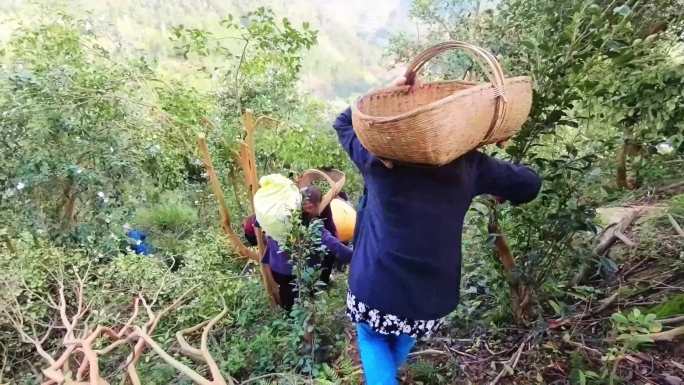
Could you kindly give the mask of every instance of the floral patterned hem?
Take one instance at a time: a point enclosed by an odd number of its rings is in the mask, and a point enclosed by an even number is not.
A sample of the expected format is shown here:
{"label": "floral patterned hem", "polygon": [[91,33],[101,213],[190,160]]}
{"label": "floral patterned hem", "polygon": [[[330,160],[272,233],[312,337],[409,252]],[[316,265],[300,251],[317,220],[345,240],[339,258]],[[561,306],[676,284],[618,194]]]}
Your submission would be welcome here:
{"label": "floral patterned hem", "polygon": [[412,320],[399,317],[395,315],[384,313],[376,309],[370,307],[357,299],[352,293],[348,291],[347,296],[347,308],[346,313],[352,322],[358,323],[360,322],[368,324],[375,332],[385,335],[395,335],[406,334],[418,339],[428,337],[434,333],[443,323],[445,319],[427,320]]}

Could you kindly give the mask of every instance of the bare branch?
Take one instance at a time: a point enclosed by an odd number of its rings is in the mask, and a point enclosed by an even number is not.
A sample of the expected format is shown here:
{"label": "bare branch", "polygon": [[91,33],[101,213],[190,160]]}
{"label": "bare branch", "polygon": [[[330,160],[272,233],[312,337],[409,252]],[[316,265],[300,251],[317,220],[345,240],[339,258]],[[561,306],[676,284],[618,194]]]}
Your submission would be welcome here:
{"label": "bare branch", "polygon": [[226,203],[223,191],[219,180],[215,170],[213,164],[208,148],[205,136],[200,134],[197,139],[198,150],[201,156],[209,181],[209,186],[218,203],[220,219],[220,225],[229,242],[237,253],[244,258],[257,260],[258,256],[251,250],[245,246],[231,227],[230,212]]}
{"label": "bare branch", "polygon": [[37,353],[51,365],[53,365],[55,361],[54,358],[47,353],[42,346],[42,343],[36,338],[31,336],[24,331],[24,321],[23,316],[21,312],[18,307],[12,311],[16,314],[11,314],[6,310],[3,309],[2,311],[6,316],[23,341],[29,343],[33,345]]}
{"label": "bare branch", "polygon": [[195,332],[201,329],[208,324],[210,320],[205,321],[189,328],[184,329],[176,333],[176,338],[181,348],[181,351],[183,354],[196,361],[203,361],[204,359],[203,355],[201,350],[193,347],[188,343],[184,336]]}
{"label": "bare branch", "polygon": [[199,385],[214,385],[213,382],[207,380],[187,366],[174,358],[166,352],[142,329],[136,326],[135,329],[135,333],[163,360]]}
{"label": "bare branch", "polygon": [[668,214],[667,217],[673,227],[679,236],[684,237],[684,231],[679,224],[671,214]]}
{"label": "bare branch", "polygon": [[[133,385],[141,384],[136,368],[137,363],[148,346],[165,361],[200,385],[234,385],[232,378],[227,381],[221,373],[218,365],[211,355],[208,348],[208,336],[212,328],[228,312],[227,308],[210,320],[178,333],[181,346],[185,341],[184,352],[206,363],[212,376],[212,380],[205,379],[198,373],[176,360],[167,353],[152,339],[151,335],[163,317],[182,304],[196,287],[189,288],[169,305],[156,312],[143,296],[139,295],[134,299],[132,313],[126,322],[120,327],[115,328],[99,325],[93,329],[88,327],[91,314],[87,311],[90,307],[84,296],[87,273],[82,276],[75,272],[78,283],[74,289],[75,297],[75,312],[70,315],[66,286],[63,279],[57,280],[58,290],[56,306],[58,321],[47,326],[47,330],[38,338],[35,330],[37,325],[26,320],[16,299],[10,306],[0,310],[8,319],[24,341],[33,344],[36,352],[50,364],[42,372],[45,377],[44,385],[56,385],[67,383],[78,385],[108,385],[99,370],[99,359],[122,345],[136,343],[124,365],[128,379]],[[64,348],[57,360],[43,348],[42,344],[49,339],[53,329],[62,325],[66,331],[62,341]],[[183,339],[183,334],[195,332],[203,327],[201,349],[194,349]],[[134,325],[139,315],[141,303],[150,317],[142,327]],[[101,338],[107,338],[110,342],[108,346],[98,350],[93,349],[93,344]],[[68,373],[72,371],[70,363],[76,362],[77,368],[74,380]],[[77,325],[84,324],[77,330]]]}
{"label": "bare branch", "polygon": [[517,365],[520,357],[527,343],[531,337],[531,334],[524,338],[524,339],[519,346],[515,354],[509,359],[507,363],[504,363],[504,367],[494,380],[489,385],[496,385],[503,376],[510,371],[513,372]]}
{"label": "bare branch", "polygon": [[145,299],[142,295],[139,295],[139,298],[141,302],[145,308],[147,312],[149,318],[151,323],[154,320],[155,316],[154,312],[153,312],[150,304],[149,306],[147,302]]}
{"label": "bare branch", "polygon": [[40,343],[42,344],[48,339],[50,335],[52,330],[53,330],[53,324],[49,325],[47,330],[42,338],[41,337]]}
{"label": "bare branch", "polygon": [[672,342],[677,338],[684,335],[684,326],[679,326],[679,327],[663,332],[648,334],[647,336],[656,341],[665,341]]}
{"label": "bare branch", "polygon": [[[179,306],[191,292],[195,290],[197,286],[193,286],[182,294],[171,304],[155,315],[151,308],[147,303],[142,295],[139,296],[141,302],[146,309],[150,318],[150,320],[144,325],[143,330],[147,333],[152,333],[156,327],[160,319],[169,312]],[[134,385],[139,385],[140,383],[139,377],[137,373],[136,366],[140,358],[145,347],[145,342],[142,338],[137,341],[132,353],[127,358],[126,368],[129,379]]]}
{"label": "bare branch", "polygon": [[[230,385],[234,384],[233,379],[229,377],[227,382],[222,374],[217,363],[211,355],[208,346],[208,336],[211,330],[216,324],[222,318],[227,314],[229,308],[225,307],[220,313],[210,320],[180,331],[176,335],[178,341],[181,346],[181,352],[198,361],[204,361],[208,367],[212,378],[210,382],[195,371],[174,358],[164,351],[152,338],[144,328],[135,327],[135,334],[157,354],[163,360],[199,385]],[[188,334],[198,330],[203,327],[200,345],[200,349],[192,348],[184,338],[184,334]]]}
{"label": "bare branch", "polygon": [[211,355],[208,348],[208,337],[209,333],[216,323],[227,314],[229,308],[224,307],[223,311],[213,318],[207,325],[204,329],[202,334],[201,341],[200,349],[210,371],[213,381],[214,382],[221,385],[225,385],[226,383],[222,376],[218,365]]}
{"label": "bare branch", "polygon": [[680,323],[684,323],[684,316],[679,316],[675,317],[666,319],[659,320],[660,323],[664,325],[675,325]]}
{"label": "bare branch", "polygon": [[134,321],[137,317],[139,312],[140,298],[141,297],[136,297],[135,302],[134,300],[133,312],[131,316],[128,321],[124,324],[117,334],[120,338],[123,337],[123,336],[133,323]]}

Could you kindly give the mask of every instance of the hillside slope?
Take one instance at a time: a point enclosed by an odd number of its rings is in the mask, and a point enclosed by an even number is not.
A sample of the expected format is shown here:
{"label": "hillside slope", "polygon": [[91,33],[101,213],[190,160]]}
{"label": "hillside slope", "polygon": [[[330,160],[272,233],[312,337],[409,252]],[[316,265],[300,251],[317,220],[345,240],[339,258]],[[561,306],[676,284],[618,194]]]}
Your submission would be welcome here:
{"label": "hillside slope", "polygon": [[[96,2],[85,0],[68,0],[61,5],[70,12],[85,15],[92,21],[93,28],[108,36],[117,44],[116,49],[153,55],[163,64],[172,64],[173,50],[168,41],[168,32],[171,26],[178,24],[216,28],[220,20],[228,14],[241,15],[260,6],[266,6],[298,23],[307,21],[319,31],[319,43],[308,55],[302,75],[302,85],[304,89],[324,98],[347,97],[357,92],[361,92],[389,77],[382,61],[383,49],[390,34],[409,28],[408,18],[409,0],[385,0],[374,3],[371,8],[365,0],[334,1],[316,0],[105,0]],[[20,16],[24,20],[29,16],[37,14],[31,2],[23,0],[5,0],[0,5],[0,17],[7,20],[0,25],[0,39],[6,38],[17,24],[10,19]]]}

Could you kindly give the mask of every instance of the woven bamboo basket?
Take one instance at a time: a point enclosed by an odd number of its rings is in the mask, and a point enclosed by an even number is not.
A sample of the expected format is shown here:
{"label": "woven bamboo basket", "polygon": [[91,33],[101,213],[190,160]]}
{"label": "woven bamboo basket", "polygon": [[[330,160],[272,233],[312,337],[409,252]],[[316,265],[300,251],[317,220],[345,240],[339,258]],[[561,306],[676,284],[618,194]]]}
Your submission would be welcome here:
{"label": "woven bamboo basket", "polygon": [[[417,164],[444,165],[472,150],[487,144],[503,142],[518,132],[530,113],[532,102],[532,80],[528,77],[518,77],[506,78],[499,63],[491,53],[470,43],[451,41],[436,45],[419,54],[410,64],[406,73],[406,85],[382,89],[363,96],[352,105],[353,128],[364,147],[381,159]],[[436,55],[452,49],[461,49],[469,54],[486,69],[489,82],[472,82],[459,80],[435,82],[415,86],[416,77],[423,66]]]}
{"label": "woven bamboo basket", "polygon": [[307,187],[313,184],[313,182],[318,180],[327,182],[331,188],[322,196],[318,209],[319,215],[341,191],[346,181],[346,176],[342,171],[334,169],[323,171],[315,169],[309,169],[302,173],[302,175],[297,179],[297,184],[300,189]]}

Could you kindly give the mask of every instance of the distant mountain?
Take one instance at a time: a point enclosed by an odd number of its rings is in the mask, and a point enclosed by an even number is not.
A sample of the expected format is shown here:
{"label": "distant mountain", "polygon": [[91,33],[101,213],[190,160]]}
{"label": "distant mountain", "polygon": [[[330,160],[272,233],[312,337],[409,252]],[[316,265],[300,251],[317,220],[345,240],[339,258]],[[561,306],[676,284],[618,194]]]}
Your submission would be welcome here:
{"label": "distant mountain", "polygon": [[[214,29],[219,21],[229,13],[236,15],[243,14],[260,6],[269,6],[280,16],[287,17],[297,23],[309,21],[313,27],[319,30],[319,44],[308,54],[302,74],[302,88],[324,98],[346,98],[387,80],[391,75],[383,62],[382,54],[391,34],[412,28],[408,16],[410,0],[295,0],[72,0],[62,2],[67,10],[84,15],[89,14],[98,33],[103,33],[119,43],[116,49],[145,52],[161,59],[172,56],[167,34],[170,26],[180,23]],[[23,19],[34,17],[31,0],[0,0],[0,15]],[[0,39],[6,38],[16,22],[0,22]]]}

